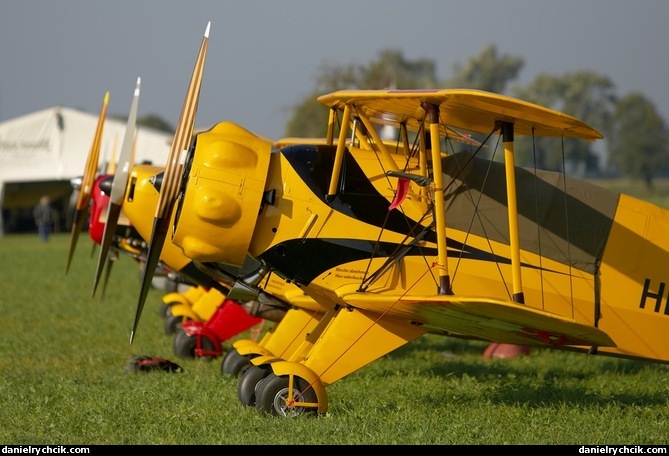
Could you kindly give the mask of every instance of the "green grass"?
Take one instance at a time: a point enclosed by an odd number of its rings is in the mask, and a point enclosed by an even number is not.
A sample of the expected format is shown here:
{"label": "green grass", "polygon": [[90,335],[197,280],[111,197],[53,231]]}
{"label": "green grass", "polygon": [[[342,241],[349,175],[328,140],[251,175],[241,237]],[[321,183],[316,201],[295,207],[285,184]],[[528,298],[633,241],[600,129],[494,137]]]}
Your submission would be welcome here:
{"label": "green grass", "polygon": [[[138,264],[124,256],[115,263],[103,300],[100,286],[95,298],[91,296],[97,255],[86,232],[81,234],[69,273],[64,273],[70,234],[54,235],[48,244],[41,243],[36,235],[10,235],[0,239],[0,332],[0,441],[4,444],[458,444],[638,444],[665,445],[669,443],[669,366],[536,348],[530,356],[509,360],[485,360],[481,355],[487,344],[433,336],[422,337],[357,371],[328,387],[329,411],[325,416],[290,419],[274,418],[241,405],[237,398],[237,380],[221,375],[220,360],[177,359],[172,348],[173,337],[165,335],[160,310],[162,291],[150,290],[133,345],[128,344],[139,290]],[[181,364],[185,373],[127,373],[124,368],[132,354],[161,356]]]}

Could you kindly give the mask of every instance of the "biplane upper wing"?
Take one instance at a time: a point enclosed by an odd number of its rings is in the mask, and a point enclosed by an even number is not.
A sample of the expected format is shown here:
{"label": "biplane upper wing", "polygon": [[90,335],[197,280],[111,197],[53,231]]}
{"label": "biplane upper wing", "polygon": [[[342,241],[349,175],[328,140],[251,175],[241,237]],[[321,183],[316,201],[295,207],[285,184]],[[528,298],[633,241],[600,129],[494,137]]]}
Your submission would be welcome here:
{"label": "biplane upper wing", "polygon": [[348,90],[338,91],[319,97],[318,101],[326,106],[333,108],[350,105],[376,123],[392,125],[406,124],[408,129],[417,130],[427,114],[421,107],[422,101],[439,107],[440,114],[448,126],[484,134],[488,134],[495,122],[506,121],[514,124],[515,133],[520,135],[553,136],[585,139],[591,141],[604,138],[601,134],[583,122],[569,115],[547,108],[503,95],[472,89],[428,89],[424,90]]}

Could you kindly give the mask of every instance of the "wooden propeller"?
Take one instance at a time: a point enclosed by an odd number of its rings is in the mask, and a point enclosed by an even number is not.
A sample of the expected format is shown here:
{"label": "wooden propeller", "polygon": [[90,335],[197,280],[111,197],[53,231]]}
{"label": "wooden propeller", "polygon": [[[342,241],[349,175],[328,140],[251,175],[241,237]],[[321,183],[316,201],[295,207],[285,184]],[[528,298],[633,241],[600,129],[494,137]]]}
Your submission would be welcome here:
{"label": "wooden propeller", "polygon": [[91,198],[93,186],[97,172],[98,166],[101,141],[109,98],[109,92],[107,91],[104,97],[93,142],[87,159],[77,202],[73,217],[69,249],[65,272],[68,273],[73,255],[79,235],[90,210],[89,206]]}
{"label": "wooden propeller", "polygon": [[141,288],[130,338],[130,344],[132,344],[154,273],[159,261],[162,247],[166,239],[172,213],[178,193],[183,166],[182,161],[192,138],[208,43],[210,26],[210,21],[206,27],[199,52],[177,126],[162,181],[145,265],[143,270]]}
{"label": "wooden propeller", "polygon": [[[133,146],[135,141],[136,129],[136,122],[141,79],[138,76],[137,80],[120,154],[112,182],[109,203],[107,207],[107,215],[97,263],[93,288],[93,294],[94,296],[102,273],[104,263],[107,259],[109,250],[116,230],[128,181],[129,172],[133,165]],[[112,265],[107,265],[108,271]]]}

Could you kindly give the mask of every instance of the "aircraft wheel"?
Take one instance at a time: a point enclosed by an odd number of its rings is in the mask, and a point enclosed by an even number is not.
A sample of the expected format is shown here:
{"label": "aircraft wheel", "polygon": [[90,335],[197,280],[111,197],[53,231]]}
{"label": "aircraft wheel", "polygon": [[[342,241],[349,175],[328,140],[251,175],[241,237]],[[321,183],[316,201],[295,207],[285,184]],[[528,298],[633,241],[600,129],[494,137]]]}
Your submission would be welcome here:
{"label": "aircraft wheel", "polygon": [[[175,316],[170,313],[165,320],[164,327],[164,331],[166,335],[170,335],[174,334],[181,328],[181,324],[185,319],[181,316]],[[186,320],[190,320],[190,319],[186,317]]]}
{"label": "aircraft wheel", "polygon": [[234,377],[239,377],[244,370],[251,365],[250,361],[251,357],[239,354],[235,349],[230,349],[225,355],[221,363],[221,373],[224,375],[230,375]]}
{"label": "aircraft wheel", "polygon": [[170,292],[176,292],[178,289],[179,282],[168,277],[167,277],[164,288],[165,292],[169,293]]}
{"label": "aircraft wheel", "polygon": [[[195,352],[197,345],[197,335],[189,336],[186,332],[181,329],[176,334],[173,346],[175,354],[179,357],[184,359],[196,357]],[[202,349],[208,351],[215,351],[215,343],[205,336],[202,336]],[[207,361],[212,361],[213,356],[208,355],[201,357]]]}
{"label": "aircraft wheel", "polygon": [[238,385],[238,400],[244,405],[250,407],[256,405],[256,387],[265,377],[271,373],[271,367],[268,365],[264,365],[258,366],[252,365],[242,373]]}
{"label": "aircraft wheel", "polygon": [[166,304],[162,303],[164,304],[160,306],[159,310],[159,314],[164,318],[166,318],[171,315],[171,304]]}
{"label": "aircraft wheel", "polygon": [[292,394],[289,388],[289,375],[277,376],[272,373],[261,382],[256,389],[257,398],[256,401],[256,408],[261,411],[277,416],[293,418],[303,414],[310,415],[317,413],[318,407],[292,406],[288,400],[294,400],[301,402],[318,403],[317,396],[313,388],[310,387],[307,381],[297,376],[293,376],[293,387]]}

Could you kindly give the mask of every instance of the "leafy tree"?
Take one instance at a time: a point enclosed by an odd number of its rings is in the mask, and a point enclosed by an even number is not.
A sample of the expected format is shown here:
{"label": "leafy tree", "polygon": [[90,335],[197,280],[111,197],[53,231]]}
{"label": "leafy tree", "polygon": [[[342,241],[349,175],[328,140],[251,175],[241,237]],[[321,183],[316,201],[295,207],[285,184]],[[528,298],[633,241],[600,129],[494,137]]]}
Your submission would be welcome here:
{"label": "leafy tree", "polygon": [[434,62],[428,59],[408,60],[404,58],[402,51],[389,49],[380,52],[377,59],[366,65],[349,64],[344,66],[324,65],[319,68],[315,88],[305,99],[294,107],[286,126],[287,136],[314,137],[325,136],[328,114],[328,110],[317,102],[317,96],[337,90],[356,89],[419,88],[437,88],[436,66]]}
{"label": "leafy tree", "polygon": [[137,124],[140,125],[151,128],[161,131],[169,133],[174,133],[175,129],[173,126],[159,116],[155,114],[149,114],[137,119]]}
{"label": "leafy tree", "polygon": [[434,88],[438,86],[438,80],[436,76],[436,65],[434,61],[427,59],[408,60],[404,58],[402,51],[396,50],[384,50],[379,53],[379,58],[366,67],[358,67],[358,74],[354,81],[356,85],[349,88],[372,89],[383,89],[396,88],[400,89],[411,88]]}
{"label": "leafy tree", "polygon": [[[546,169],[562,170],[574,174],[597,174],[601,168],[598,157],[606,154],[613,155],[612,146],[616,140],[616,158],[609,160],[624,169],[620,142],[625,143],[625,152],[631,153],[638,144],[627,140],[620,125],[629,120],[630,114],[617,109],[615,87],[608,77],[589,71],[578,71],[557,75],[541,74],[526,87],[512,87],[512,96],[566,113],[586,122],[601,133],[608,140],[591,143],[583,141],[558,138],[516,138],[515,150],[517,163],[521,165],[533,165]],[[474,88],[503,94],[524,66],[524,59],[510,55],[500,55],[494,45],[488,45],[464,64],[453,64],[453,76],[449,79],[437,80],[435,63],[427,59],[410,60],[405,58],[401,51],[389,49],[380,52],[378,58],[366,65],[324,65],[319,68],[314,89],[303,101],[294,107],[286,126],[287,136],[320,137],[324,136],[328,111],[315,100],[321,94],[343,89],[424,88],[447,87]],[[647,136],[657,138],[664,129],[660,116],[646,125],[659,124],[651,129],[656,133]],[[648,164],[650,170],[657,172],[659,161]],[[663,151],[666,146],[656,140],[655,145]],[[614,120],[618,124],[614,132]],[[602,148],[608,146],[608,151]]]}
{"label": "leafy tree", "polygon": [[497,49],[494,45],[487,45],[481,50],[479,54],[470,58],[464,66],[457,63],[453,65],[453,78],[445,83],[448,87],[461,88],[473,88],[498,93],[504,93],[509,82],[517,78],[518,74],[524,65],[524,60],[518,56],[505,55],[499,56]]}
{"label": "leafy tree", "polygon": [[[515,96],[529,102],[533,102],[573,116],[589,124],[605,136],[610,132],[613,119],[616,98],[614,85],[608,77],[587,71],[579,71],[558,76],[542,74],[526,87],[515,89]],[[534,164],[541,168],[560,170],[565,165],[571,165],[571,172],[598,172],[599,164],[591,144],[582,140],[543,138],[521,138],[515,145],[517,164]]]}
{"label": "leafy tree", "polygon": [[622,174],[631,178],[643,178],[649,191],[653,191],[653,180],[661,169],[669,162],[669,134],[662,118],[658,113],[654,104],[637,91],[618,100],[615,107],[615,126],[612,137],[610,149],[612,162],[617,166]]}
{"label": "leafy tree", "polygon": [[316,138],[325,136],[327,121],[329,113],[327,108],[316,101],[318,96],[326,92],[314,91],[297,105],[293,107],[291,115],[286,125],[287,136],[307,137]]}
{"label": "leafy tree", "polygon": [[489,45],[482,49],[480,54],[471,58],[464,66],[454,65],[454,77],[450,80],[441,81],[437,78],[435,61],[425,58],[414,60],[406,59],[401,50],[387,49],[381,51],[376,59],[367,65],[324,65],[319,68],[315,88],[305,99],[294,107],[286,126],[287,136],[317,137],[325,135],[328,111],[316,101],[319,95],[337,90],[354,89],[376,89],[442,88],[446,87],[473,88],[498,92],[502,92],[510,81],[514,79],[524,64],[522,58],[506,55],[499,56],[495,46]]}
{"label": "leafy tree", "polygon": [[[169,133],[174,133],[175,128],[162,118],[155,114],[149,114],[137,119],[137,125],[138,125],[150,128]],[[112,115],[110,117],[127,123],[128,115]]]}

